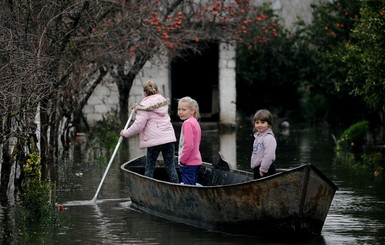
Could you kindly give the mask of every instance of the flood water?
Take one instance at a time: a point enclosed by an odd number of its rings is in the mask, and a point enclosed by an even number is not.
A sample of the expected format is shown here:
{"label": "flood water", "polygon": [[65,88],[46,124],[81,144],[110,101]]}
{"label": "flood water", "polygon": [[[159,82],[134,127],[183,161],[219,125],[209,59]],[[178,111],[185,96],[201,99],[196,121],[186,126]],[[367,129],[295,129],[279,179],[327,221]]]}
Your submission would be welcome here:
{"label": "flood water", "polygon": [[[194,244],[205,245],[226,244],[340,244],[385,244],[385,183],[382,178],[358,174],[336,160],[333,150],[333,142],[332,133],[326,129],[318,128],[303,128],[282,133],[276,132],[278,142],[276,168],[283,170],[303,164],[311,163],[317,167],[336,184],[338,188],[323,228],[321,236],[317,237],[310,241],[288,240],[279,236],[272,238],[260,238],[228,235],[209,231],[170,221],[131,209],[125,186],[123,175],[119,168],[122,161],[118,158],[113,164],[108,174],[98,199],[97,205],[84,205],[68,206],[63,213],[68,221],[54,232],[48,233],[38,239],[30,239],[24,244],[33,244],[33,241],[41,241],[34,244],[142,244],[187,245]],[[215,124],[204,126],[201,150],[204,161],[211,162],[218,160],[217,154],[219,150],[228,162],[232,163],[232,167],[249,171],[249,159],[253,138],[248,126],[241,125],[235,130],[219,131]],[[92,162],[86,152],[80,152],[81,160],[76,157],[72,160],[74,164],[62,174],[72,176],[72,180],[61,184],[67,186],[58,190],[59,200],[63,203],[76,200],[91,200],[94,195],[105,169],[106,165],[98,165]],[[137,142],[134,138],[130,143],[132,149],[129,153],[133,158],[145,152],[136,149]],[[0,216],[2,222],[6,215],[4,209],[0,209]],[[13,237],[13,241],[17,240],[16,244],[23,244],[25,240]]]}

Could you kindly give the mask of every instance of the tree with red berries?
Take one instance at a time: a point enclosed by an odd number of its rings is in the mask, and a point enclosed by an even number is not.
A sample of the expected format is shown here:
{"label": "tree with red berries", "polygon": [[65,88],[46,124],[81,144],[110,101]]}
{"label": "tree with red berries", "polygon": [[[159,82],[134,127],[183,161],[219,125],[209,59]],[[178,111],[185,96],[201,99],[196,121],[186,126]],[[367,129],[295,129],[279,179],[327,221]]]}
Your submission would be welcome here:
{"label": "tree with red berries", "polygon": [[[270,18],[262,13],[248,1],[234,0],[105,0],[95,1],[83,0],[57,1],[0,1],[1,14],[0,19],[0,67],[2,74],[0,84],[0,125],[1,145],[3,149],[1,173],[2,197],[6,189],[13,164],[20,164],[26,155],[39,146],[43,167],[43,176],[49,176],[47,163],[52,162],[58,154],[61,146],[68,147],[70,131],[80,123],[83,107],[98,84],[109,74],[113,77],[119,88],[120,119],[126,120],[128,113],[128,97],[133,81],[145,64],[164,56],[169,57],[182,56],[186,49],[192,49],[197,51],[202,41],[211,41],[252,43],[263,41],[274,36]],[[35,118],[37,114],[40,125],[39,135],[36,134]],[[257,30],[260,35],[247,35],[251,29]]]}
{"label": "tree with red berries", "polygon": [[203,41],[230,42],[235,40],[241,43],[250,43],[250,47],[256,42],[264,42],[275,35],[274,26],[270,25],[271,19],[260,11],[257,7],[250,5],[250,1],[205,1],[184,1],[180,0],[174,1],[159,0],[155,1],[121,1],[113,6],[109,15],[90,29],[85,38],[92,40],[93,45],[83,49],[84,56],[91,60],[108,69],[109,73],[114,77],[119,89],[119,97],[120,119],[123,123],[128,115],[128,96],[134,80],[145,64],[155,59],[160,60],[164,57],[171,58],[177,56],[182,56],[186,49],[198,51]]}

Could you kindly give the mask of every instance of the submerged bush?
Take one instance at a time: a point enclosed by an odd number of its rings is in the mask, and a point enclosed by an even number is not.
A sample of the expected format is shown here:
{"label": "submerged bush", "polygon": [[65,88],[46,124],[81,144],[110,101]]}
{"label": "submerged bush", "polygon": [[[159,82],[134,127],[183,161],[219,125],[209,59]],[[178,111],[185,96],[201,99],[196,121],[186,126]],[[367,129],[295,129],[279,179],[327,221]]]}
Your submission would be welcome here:
{"label": "submerged bush", "polygon": [[54,204],[54,199],[51,194],[51,183],[42,181],[41,178],[41,166],[39,153],[37,150],[30,154],[29,153],[27,159],[25,163],[22,167],[25,179],[21,192],[19,196],[20,206],[24,211],[24,219],[37,220],[43,218],[50,215],[52,207]]}
{"label": "submerged bush", "polygon": [[363,146],[366,144],[367,140],[367,135],[369,128],[369,122],[367,121],[362,121],[352,125],[347,129],[343,132],[340,138],[337,142],[337,149],[336,147],[337,152],[353,153],[356,157],[357,156],[363,153]]}
{"label": "submerged bush", "polygon": [[87,145],[88,149],[93,153],[93,158],[98,164],[103,164],[107,161],[106,156],[110,155],[117,143],[119,139],[119,133],[122,128],[123,130],[124,124],[123,127],[117,117],[118,115],[116,111],[112,111],[105,116],[103,120],[97,121],[90,131],[87,137]]}
{"label": "submerged bush", "polygon": [[384,161],[383,154],[379,152],[374,152],[370,153],[365,153],[360,155],[358,159],[352,158],[350,153],[339,154],[339,158],[341,162],[347,165],[358,173],[369,175],[380,176],[384,175],[384,171],[385,163]]}
{"label": "submerged bush", "polygon": [[377,150],[372,150],[377,148],[363,147],[368,145],[367,139],[367,135],[369,130],[369,121],[362,121],[352,125],[346,130],[342,134],[340,138],[337,142],[336,152],[338,157],[345,163],[349,164],[352,168],[360,172],[367,173],[371,173],[376,176],[384,174],[384,163],[383,154]]}
{"label": "submerged bush", "polygon": [[16,214],[16,221],[18,230],[23,234],[24,238],[28,240],[32,237],[36,238],[37,235],[43,235],[49,230],[58,226],[61,222],[57,207],[55,203],[56,201],[53,183],[41,180],[41,159],[38,150],[36,150],[29,154],[27,159],[22,168],[25,180],[20,193],[18,196],[18,202],[15,210]]}
{"label": "submerged bush", "polygon": [[361,155],[362,162],[361,166],[362,165],[368,166],[370,172],[374,172],[373,173],[375,176],[384,174],[384,169],[383,154],[378,152],[374,153],[370,153]]}

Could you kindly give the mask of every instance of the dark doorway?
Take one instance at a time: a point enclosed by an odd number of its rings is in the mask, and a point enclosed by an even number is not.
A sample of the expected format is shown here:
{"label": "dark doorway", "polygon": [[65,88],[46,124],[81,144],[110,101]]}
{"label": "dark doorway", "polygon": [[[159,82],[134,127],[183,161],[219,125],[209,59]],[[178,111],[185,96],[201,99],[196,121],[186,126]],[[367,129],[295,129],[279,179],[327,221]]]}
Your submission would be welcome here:
{"label": "dark doorway", "polygon": [[219,48],[218,43],[206,43],[202,52],[198,54],[191,52],[187,52],[187,56],[180,58],[176,58],[171,61],[171,92],[172,102],[171,107],[173,119],[179,119],[177,116],[177,100],[185,96],[189,96],[198,101],[201,117],[204,121],[218,120],[219,114],[218,76]]}

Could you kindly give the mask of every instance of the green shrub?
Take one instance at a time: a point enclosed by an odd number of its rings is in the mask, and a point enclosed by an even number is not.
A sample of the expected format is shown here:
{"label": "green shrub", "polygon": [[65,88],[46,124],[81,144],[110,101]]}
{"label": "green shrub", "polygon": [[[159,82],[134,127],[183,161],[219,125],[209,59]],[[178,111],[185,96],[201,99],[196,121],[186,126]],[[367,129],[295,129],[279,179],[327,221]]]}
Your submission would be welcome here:
{"label": "green shrub", "polygon": [[105,116],[107,117],[103,117],[103,120],[97,121],[95,125],[92,128],[87,136],[87,147],[90,152],[92,152],[94,161],[99,164],[104,164],[107,160],[106,156],[110,155],[117,143],[119,139],[119,132],[123,127],[117,117],[118,115],[116,111],[112,111]]}
{"label": "green shrub", "polygon": [[40,158],[38,150],[34,150],[31,154],[28,154],[28,158],[22,167],[25,179],[22,190],[18,197],[19,197],[20,210],[24,215],[23,219],[28,220],[38,220],[46,218],[51,216],[56,213],[55,198],[53,192],[53,187],[52,183],[41,180],[41,165]]}
{"label": "green shrub", "polygon": [[382,160],[383,158],[383,154],[378,152],[374,153],[370,153],[361,155],[362,163],[362,165],[368,166],[369,169],[375,176],[379,175],[383,175],[384,171],[384,168]]}
{"label": "green shrub", "polygon": [[356,123],[352,125],[347,129],[343,132],[340,138],[337,142],[337,146],[336,150],[339,152],[352,153],[356,156],[357,156],[363,153],[363,145],[365,145],[367,140],[367,135],[369,128],[369,122],[367,121],[362,121]]}

